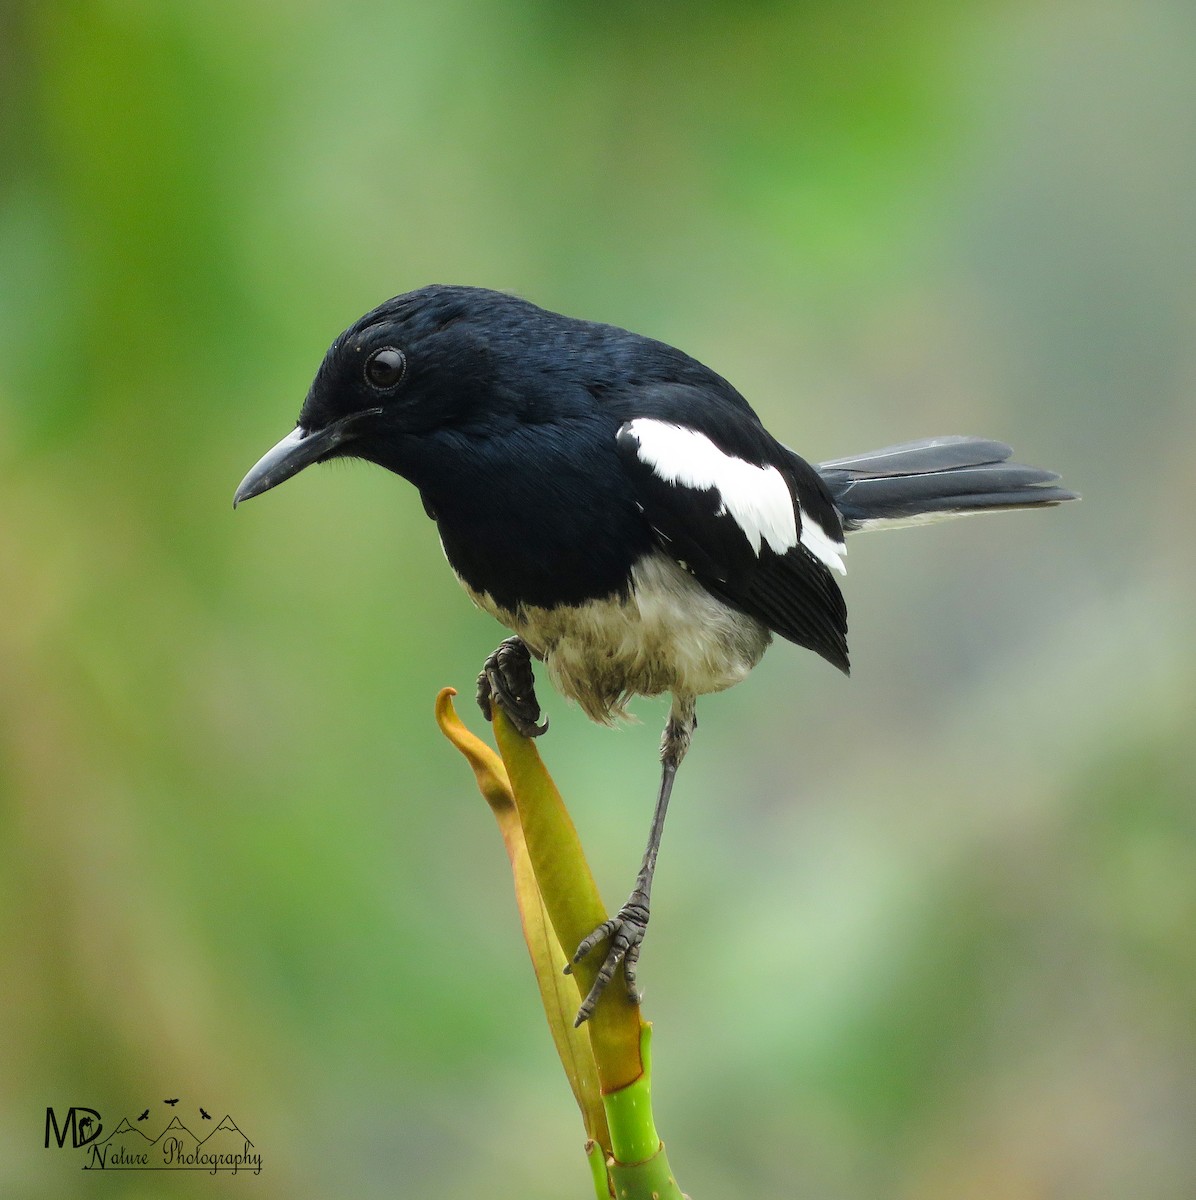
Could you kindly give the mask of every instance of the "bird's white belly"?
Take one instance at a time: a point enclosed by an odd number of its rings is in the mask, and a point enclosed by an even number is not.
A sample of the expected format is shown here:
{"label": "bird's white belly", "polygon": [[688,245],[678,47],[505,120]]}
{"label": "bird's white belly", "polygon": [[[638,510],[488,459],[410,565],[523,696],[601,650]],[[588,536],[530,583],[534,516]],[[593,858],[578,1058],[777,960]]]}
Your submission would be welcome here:
{"label": "bird's white belly", "polygon": [[520,636],[533,652],[544,660],[554,684],[566,697],[576,700],[590,718],[604,723],[626,714],[625,705],[632,696],[670,692],[686,698],[721,690],[740,682],[760,660],[772,637],[763,624],[721,602],[667,556],[655,553],[642,559],[633,567],[630,594],[568,607],[545,608],[522,606],[515,612],[497,605],[489,595],[466,587],[474,602]]}

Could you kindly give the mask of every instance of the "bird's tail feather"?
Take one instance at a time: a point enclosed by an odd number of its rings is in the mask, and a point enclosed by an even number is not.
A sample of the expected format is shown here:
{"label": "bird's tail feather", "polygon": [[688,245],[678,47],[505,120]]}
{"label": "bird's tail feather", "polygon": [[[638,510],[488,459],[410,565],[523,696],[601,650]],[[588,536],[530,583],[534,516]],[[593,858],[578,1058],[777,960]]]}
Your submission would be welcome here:
{"label": "bird's tail feather", "polygon": [[1057,473],[1009,462],[1011,447],[995,441],[971,437],[949,436],[911,442],[818,464],[816,469],[831,493],[846,531],[919,523],[981,511],[1049,506],[1078,498],[1076,494],[1056,485]]}

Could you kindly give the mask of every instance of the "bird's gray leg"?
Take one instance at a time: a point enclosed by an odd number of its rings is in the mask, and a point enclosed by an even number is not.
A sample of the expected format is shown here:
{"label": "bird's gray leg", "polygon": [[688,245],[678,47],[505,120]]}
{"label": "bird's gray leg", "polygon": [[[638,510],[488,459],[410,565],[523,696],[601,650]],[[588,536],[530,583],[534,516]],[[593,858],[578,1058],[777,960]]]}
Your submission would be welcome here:
{"label": "bird's gray leg", "polygon": [[[599,998],[609,983],[620,961],[624,963],[628,995],[632,1003],[639,1004],[640,996],[636,986],[636,965],[649,918],[651,886],[669,801],[678,768],[689,747],[696,724],[695,701],[691,696],[675,697],[661,743],[662,775],[647,846],[635,885],[627,901],[613,918],[608,919],[581,942],[571,962],[577,963],[603,941],[609,939],[607,955],[588,994],[580,1006],[575,1021],[577,1027],[591,1016]],[[570,973],[571,965],[564,969]]]}
{"label": "bird's gray leg", "polygon": [[510,721],[523,736],[530,738],[542,735],[548,729],[548,720],[540,721],[541,709],[535,693],[535,680],[531,665],[531,654],[525,643],[516,635],[504,640],[486,660],[477,682],[477,702],[485,718],[491,721],[493,701],[500,703]]}

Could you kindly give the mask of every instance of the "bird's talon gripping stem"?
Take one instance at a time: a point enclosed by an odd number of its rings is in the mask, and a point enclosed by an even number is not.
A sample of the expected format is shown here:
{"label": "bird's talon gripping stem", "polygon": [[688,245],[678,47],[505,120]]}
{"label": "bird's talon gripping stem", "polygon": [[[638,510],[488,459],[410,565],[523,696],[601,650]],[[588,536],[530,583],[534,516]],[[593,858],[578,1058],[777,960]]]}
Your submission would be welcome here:
{"label": "bird's talon gripping stem", "polygon": [[548,729],[548,719],[540,723],[541,710],[535,691],[535,681],[531,666],[531,655],[523,641],[516,636],[503,641],[486,660],[477,682],[477,701],[484,717],[492,721],[494,701],[498,701],[511,722],[524,737],[531,738],[542,735]]}
{"label": "bird's talon gripping stem", "polygon": [[607,954],[590,990],[580,1006],[574,1022],[575,1027],[579,1026],[592,1015],[599,999],[611,980],[620,962],[624,964],[628,999],[634,1004],[639,1004],[641,996],[636,986],[636,965],[649,918],[648,897],[638,891],[633,893],[627,902],[614,917],[607,920],[581,942],[570,963],[565,968],[565,973],[572,973],[572,966],[584,958],[603,941],[607,941]]}

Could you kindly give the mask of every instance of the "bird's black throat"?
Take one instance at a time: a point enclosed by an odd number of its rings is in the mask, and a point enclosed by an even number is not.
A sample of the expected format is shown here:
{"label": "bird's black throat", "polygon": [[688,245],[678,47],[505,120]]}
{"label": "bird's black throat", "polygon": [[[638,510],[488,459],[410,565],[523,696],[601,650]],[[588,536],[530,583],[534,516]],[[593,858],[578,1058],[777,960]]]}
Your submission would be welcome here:
{"label": "bird's black throat", "polygon": [[631,482],[621,474],[593,471],[592,464],[606,452],[616,427],[610,420],[589,419],[481,430],[449,426],[418,436],[368,440],[356,453],[407,478],[419,489],[426,511],[437,523],[444,552],[452,568],[473,591],[488,594],[498,605],[513,611],[525,606],[556,608],[625,593],[630,583],[630,565],[653,548],[653,535],[636,502]]}

